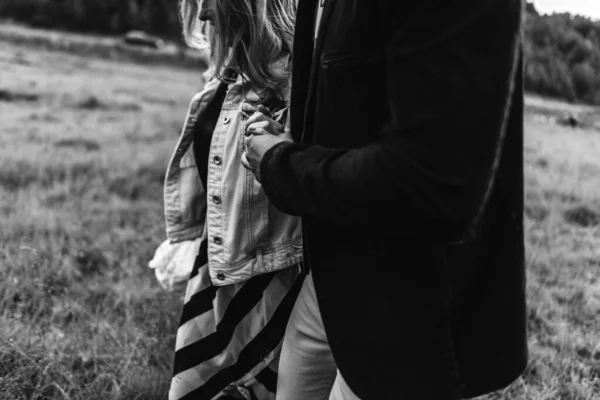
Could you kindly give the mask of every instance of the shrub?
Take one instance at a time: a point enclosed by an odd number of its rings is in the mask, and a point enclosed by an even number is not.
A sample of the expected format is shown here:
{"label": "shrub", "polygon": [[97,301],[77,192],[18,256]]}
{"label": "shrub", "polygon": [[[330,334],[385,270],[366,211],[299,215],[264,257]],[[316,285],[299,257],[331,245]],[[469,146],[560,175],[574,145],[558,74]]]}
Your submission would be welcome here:
{"label": "shrub", "polygon": [[548,15],[539,15],[532,3],[528,3],[525,28],[525,86],[526,90],[544,95],[561,98],[570,101],[576,101],[600,105],[600,23],[580,16],[574,16],[565,13]]}

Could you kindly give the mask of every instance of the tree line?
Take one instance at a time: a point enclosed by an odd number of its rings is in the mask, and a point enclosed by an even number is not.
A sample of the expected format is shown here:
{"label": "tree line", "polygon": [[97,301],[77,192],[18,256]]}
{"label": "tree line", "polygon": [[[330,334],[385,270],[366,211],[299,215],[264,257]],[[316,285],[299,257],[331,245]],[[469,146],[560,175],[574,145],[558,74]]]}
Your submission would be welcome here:
{"label": "tree line", "polygon": [[579,102],[600,105],[600,21],[596,21],[580,16],[575,16],[565,13],[546,15],[539,15],[532,3],[528,3],[527,8],[524,49],[525,53],[525,87],[528,91],[540,94],[564,99],[573,102]]}
{"label": "tree line", "polygon": [[84,32],[108,34],[119,34],[132,30],[141,30],[167,38],[180,40],[180,30],[177,0],[0,0],[0,18],[11,18],[37,26]]}
{"label": "tree line", "polygon": [[[525,41],[524,45],[525,59],[524,74],[526,90],[543,95],[561,98],[566,100],[600,105],[600,21],[594,21],[584,17],[565,14],[540,15],[532,3],[528,3],[525,24]],[[0,0],[0,17],[7,17],[26,22],[32,25],[84,32],[119,34],[132,30],[141,30],[170,39],[181,41],[177,0]]]}

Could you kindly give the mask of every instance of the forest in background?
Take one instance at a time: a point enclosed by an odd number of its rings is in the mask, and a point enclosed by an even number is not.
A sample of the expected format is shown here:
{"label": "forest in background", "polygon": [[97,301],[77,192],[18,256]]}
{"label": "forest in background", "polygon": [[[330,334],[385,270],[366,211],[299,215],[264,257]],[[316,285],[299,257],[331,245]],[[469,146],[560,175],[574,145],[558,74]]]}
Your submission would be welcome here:
{"label": "forest in background", "polygon": [[530,2],[527,6],[527,13],[525,29],[525,86],[527,91],[547,96],[559,98],[572,102],[579,102],[600,105],[600,21],[594,21],[588,18],[563,13],[548,15],[540,15]]}
{"label": "forest in background", "polygon": [[[532,3],[527,3],[527,12],[525,28],[525,89],[530,92],[574,102],[600,105],[600,21],[565,13],[548,15],[540,15]],[[54,28],[72,31],[108,34],[122,34],[131,30],[142,30],[155,35],[181,42],[177,0],[0,0],[0,17],[14,19],[39,27]]]}

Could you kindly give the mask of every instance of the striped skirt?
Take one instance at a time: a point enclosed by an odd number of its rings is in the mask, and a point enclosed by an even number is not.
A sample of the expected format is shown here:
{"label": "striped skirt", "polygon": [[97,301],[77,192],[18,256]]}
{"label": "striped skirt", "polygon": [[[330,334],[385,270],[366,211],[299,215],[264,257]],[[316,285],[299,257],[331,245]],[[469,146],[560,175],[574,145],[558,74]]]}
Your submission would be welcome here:
{"label": "striped skirt", "polygon": [[203,242],[187,286],[180,324],[177,334],[173,376],[168,400],[207,400],[216,399],[226,394],[232,398],[270,400],[275,398],[278,358],[287,322],[303,282],[302,266],[289,267],[282,270],[256,276],[244,282],[225,286],[213,286],[209,277],[206,252],[206,242]]}

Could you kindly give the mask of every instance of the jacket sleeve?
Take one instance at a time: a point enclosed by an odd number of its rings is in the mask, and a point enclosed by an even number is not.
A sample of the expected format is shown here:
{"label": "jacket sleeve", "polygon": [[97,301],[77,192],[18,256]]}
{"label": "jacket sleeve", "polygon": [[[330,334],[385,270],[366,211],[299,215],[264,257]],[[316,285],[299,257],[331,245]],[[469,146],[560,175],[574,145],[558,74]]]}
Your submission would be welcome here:
{"label": "jacket sleeve", "polygon": [[389,25],[395,27],[385,44],[385,82],[390,121],[374,136],[380,139],[359,148],[349,149],[294,143],[281,143],[269,150],[261,162],[261,174],[265,191],[275,206],[288,213],[335,224],[377,228],[393,223],[395,228],[412,232],[436,229],[439,233],[464,230],[480,211],[499,157],[520,53],[521,2],[511,0],[424,1],[406,17],[401,6],[391,6]]}

